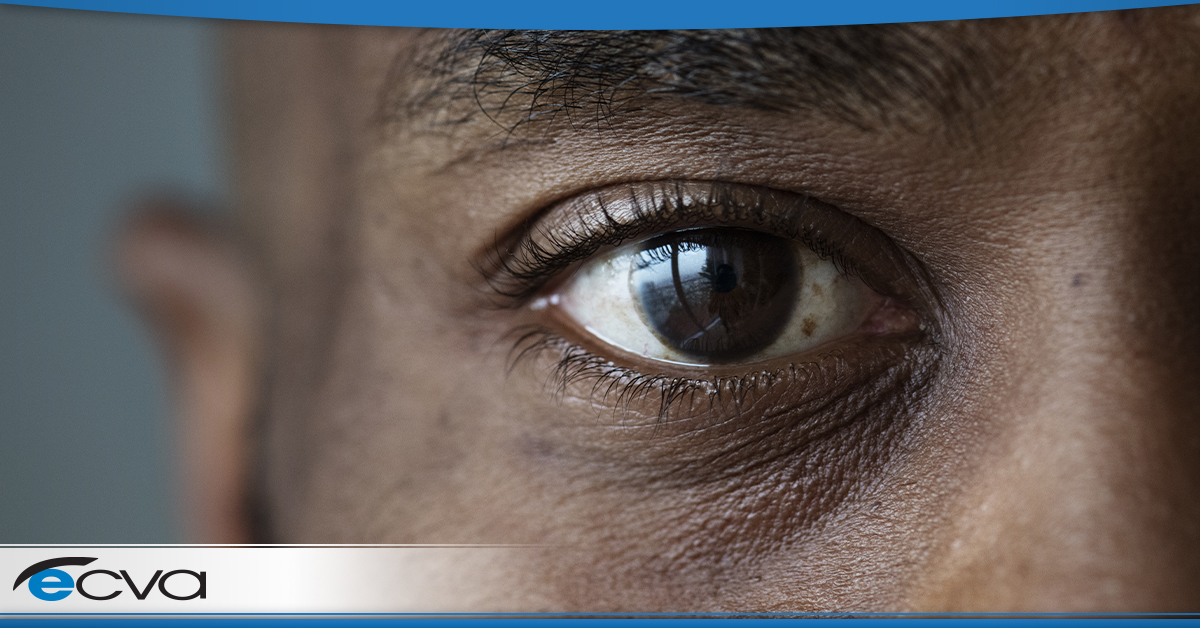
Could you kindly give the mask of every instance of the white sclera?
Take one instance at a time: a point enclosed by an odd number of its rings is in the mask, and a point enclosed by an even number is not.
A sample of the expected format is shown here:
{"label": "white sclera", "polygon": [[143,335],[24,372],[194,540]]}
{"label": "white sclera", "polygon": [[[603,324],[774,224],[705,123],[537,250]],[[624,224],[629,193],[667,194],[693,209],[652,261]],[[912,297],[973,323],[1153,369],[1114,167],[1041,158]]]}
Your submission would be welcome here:
{"label": "white sclera", "polygon": [[[630,268],[642,243],[634,243],[616,249],[584,264],[550,300],[598,340],[630,353],[654,360],[692,366],[708,365],[695,356],[685,354],[668,345],[645,323],[639,310],[641,303],[630,287]],[[796,256],[802,272],[800,291],[791,318],[778,338],[771,345],[740,363],[752,363],[805,352],[854,332],[861,326],[882,298],[858,279],[840,272],[831,261],[822,259],[802,244],[796,243]]]}

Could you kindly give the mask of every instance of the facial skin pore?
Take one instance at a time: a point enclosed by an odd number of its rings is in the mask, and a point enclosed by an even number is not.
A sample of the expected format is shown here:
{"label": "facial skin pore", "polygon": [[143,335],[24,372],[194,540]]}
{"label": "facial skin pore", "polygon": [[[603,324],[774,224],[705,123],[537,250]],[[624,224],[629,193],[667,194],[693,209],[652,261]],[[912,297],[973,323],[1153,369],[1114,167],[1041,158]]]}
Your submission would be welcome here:
{"label": "facial skin pore", "polygon": [[[774,32],[538,35],[236,23],[229,31],[232,128],[238,178],[238,255],[224,258],[246,290],[175,289],[174,308],[153,307],[174,280],[129,264],[130,284],[168,337],[182,311],[201,341],[173,345],[181,391],[187,423],[210,421],[203,407],[240,408],[241,424],[192,447],[228,450],[230,434],[242,435],[244,472],[196,494],[196,510],[209,513],[208,542],[244,539],[289,543],[530,544],[494,562],[438,564],[441,572],[469,577],[472,592],[429,603],[457,610],[632,611],[1197,611],[1200,602],[1200,271],[1200,11],[1192,7],[936,24]],[[498,298],[488,277],[508,243],[590,197],[650,182],[722,183],[744,193],[815,199],[829,221],[895,246],[895,257],[867,254],[866,263],[911,289],[922,333],[806,355],[785,383],[755,383],[744,400],[676,406],[663,421],[661,388],[620,397],[596,393],[592,383],[556,381],[553,350],[512,363],[513,331],[535,326],[630,373],[688,378],[691,372],[622,355],[561,317]],[[191,348],[235,323],[249,335],[244,349],[201,360]],[[136,228],[126,245],[134,261],[171,238]],[[226,310],[205,305],[220,293],[248,303]],[[732,365],[719,372],[740,382],[755,368]],[[540,295],[567,279],[573,265],[549,278]],[[243,533],[218,522],[246,521]]]}

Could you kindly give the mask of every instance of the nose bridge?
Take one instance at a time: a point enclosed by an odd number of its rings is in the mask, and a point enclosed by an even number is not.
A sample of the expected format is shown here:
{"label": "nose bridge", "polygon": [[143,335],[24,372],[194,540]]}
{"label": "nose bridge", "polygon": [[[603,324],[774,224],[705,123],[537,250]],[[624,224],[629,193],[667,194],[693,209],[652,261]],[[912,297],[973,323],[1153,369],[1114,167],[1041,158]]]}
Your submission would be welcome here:
{"label": "nose bridge", "polygon": [[1180,172],[1199,161],[1162,142],[1108,157],[1109,182],[1043,211],[1052,212],[1025,267],[1011,325],[1016,328],[1000,368],[1008,373],[1007,384],[979,419],[995,434],[978,461],[947,543],[932,605],[957,610],[1102,611],[1200,611],[1200,235],[1197,180]]}
{"label": "nose bridge", "polygon": [[1188,103],[1200,107],[1200,92],[1193,81],[1183,90],[1168,81],[1132,90],[1125,107],[1099,107],[1093,114],[1080,117],[1080,136],[1089,128],[1109,128],[1103,139],[1077,142],[1079,157],[1061,172],[1063,186],[1079,191],[1064,201],[1050,202],[1025,218],[1054,225],[1046,234],[1028,285],[1037,306],[1028,312],[1031,346],[1021,353],[1021,360],[1037,378],[1026,384],[1042,408],[1060,406],[1058,414],[1088,413],[1094,417],[1083,425],[1174,436],[1173,445],[1197,429],[1200,380],[1200,173],[1200,117],[1180,109]]}
{"label": "nose bridge", "polygon": [[1129,606],[1162,610],[1158,602],[1197,603],[1200,512],[1197,508],[1200,438],[1200,378],[1194,281],[1196,266],[1189,250],[1173,245],[1179,241],[1166,207],[1151,207],[1136,197],[1066,237],[1086,239],[1087,245],[1065,248],[1080,258],[1066,288],[1042,284],[1044,307],[1033,343],[1019,350],[1020,394],[1003,411],[1014,424],[1012,447],[1008,451],[1008,480],[1023,490],[1009,494],[1011,561],[1038,566],[1038,574],[1061,574],[1065,579],[1047,583],[1031,576],[1027,584],[1060,593],[1063,599],[1086,600],[1112,608]]}
{"label": "nose bridge", "polygon": [[[1062,187],[1080,192],[1035,210],[1050,225],[1027,288],[1036,304],[1025,313],[1023,344],[1014,351],[1018,396],[1005,409],[1014,427],[1015,453],[1022,482],[1042,482],[1038,491],[1047,496],[1046,515],[1071,534],[1063,535],[1063,550],[1074,548],[1077,559],[1099,563],[1109,557],[1115,565],[1137,553],[1145,560],[1157,555],[1159,575],[1180,561],[1181,541],[1192,543],[1185,554],[1198,556],[1200,477],[1200,273],[1200,117],[1194,114],[1200,93],[1194,81],[1129,81],[1132,69],[1116,64],[1099,70],[1098,94],[1111,93],[1112,107],[1099,97],[1076,120],[1078,156],[1061,170]],[[1188,49],[1188,67],[1194,66],[1195,50]]]}
{"label": "nose bridge", "polygon": [[1073,223],[1046,244],[1055,249],[1029,280],[1028,297],[1036,303],[1019,321],[1026,331],[1016,335],[1005,368],[1011,372],[1010,388],[997,396],[983,419],[998,435],[981,456],[951,533],[932,605],[954,610],[1101,611],[1194,611],[1200,608],[1200,389],[1200,355],[1196,350],[1198,302],[1184,285],[1197,268],[1188,249],[1154,247],[1150,232],[1173,233],[1161,219],[1140,217],[1126,206],[1113,213]]}

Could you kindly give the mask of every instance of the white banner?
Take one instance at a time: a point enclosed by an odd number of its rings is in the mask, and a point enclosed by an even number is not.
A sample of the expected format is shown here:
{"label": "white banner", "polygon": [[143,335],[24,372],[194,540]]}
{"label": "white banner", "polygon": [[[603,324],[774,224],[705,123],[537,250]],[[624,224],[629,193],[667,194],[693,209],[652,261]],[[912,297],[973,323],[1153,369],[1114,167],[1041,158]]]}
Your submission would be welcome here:
{"label": "white banner", "polygon": [[530,548],[500,546],[40,546],[0,546],[0,613],[409,613],[430,613],[472,610],[499,610],[483,591],[496,589],[479,580],[481,574],[509,571]]}

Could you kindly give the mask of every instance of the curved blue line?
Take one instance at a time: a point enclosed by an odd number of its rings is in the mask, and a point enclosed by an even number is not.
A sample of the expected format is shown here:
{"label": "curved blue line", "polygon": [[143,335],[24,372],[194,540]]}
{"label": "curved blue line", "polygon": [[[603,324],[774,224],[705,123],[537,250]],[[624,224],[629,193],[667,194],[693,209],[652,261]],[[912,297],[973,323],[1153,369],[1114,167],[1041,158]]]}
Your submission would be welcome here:
{"label": "curved blue line", "polygon": [[20,584],[32,576],[45,570],[63,566],[80,566],[87,565],[98,559],[94,557],[60,557],[41,561],[28,567],[19,574],[13,586],[15,591]]}
{"label": "curved blue line", "polygon": [[1143,0],[986,0],[968,3],[939,0],[900,2],[893,0],[845,0],[838,2],[759,0],[663,0],[652,2],[641,0],[608,0],[602,4],[579,2],[547,4],[518,4],[479,0],[444,2],[379,0],[36,0],[9,3],[33,6],[160,15],[264,21],[396,26],[475,28],[566,29],[604,30],[609,29],[727,28],[833,25],[932,21],[1072,13],[1191,4],[1187,2]]}

